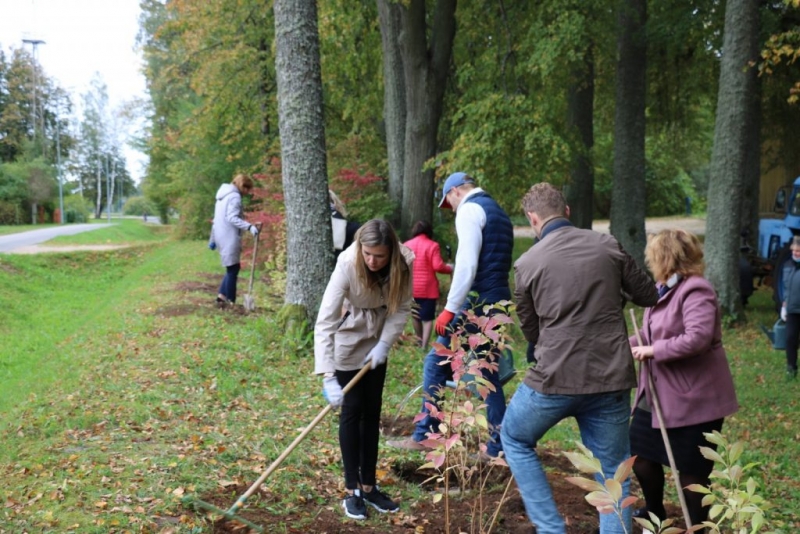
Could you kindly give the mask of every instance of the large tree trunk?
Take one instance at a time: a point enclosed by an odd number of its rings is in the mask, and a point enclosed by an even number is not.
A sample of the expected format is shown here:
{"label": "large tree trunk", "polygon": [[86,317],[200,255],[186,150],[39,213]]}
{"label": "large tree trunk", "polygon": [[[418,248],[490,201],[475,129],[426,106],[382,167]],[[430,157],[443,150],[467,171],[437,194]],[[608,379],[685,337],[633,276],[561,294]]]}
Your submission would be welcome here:
{"label": "large tree trunk", "polygon": [[309,323],[313,325],[333,264],[333,247],[329,208],[323,111],[323,103],[316,4],[315,0],[276,0],[274,4],[278,109],[287,236],[287,272],[285,304],[303,306]]}
{"label": "large tree trunk", "polygon": [[388,191],[389,197],[397,206],[391,218],[393,224],[398,225],[400,221],[401,206],[403,195],[405,132],[406,128],[406,99],[403,60],[400,45],[401,23],[401,5],[389,0],[377,0],[382,40],[383,73],[384,87],[384,119],[389,170]]}
{"label": "large tree trunk", "polygon": [[594,194],[594,177],[591,153],[594,141],[593,132],[594,68],[592,47],[588,46],[583,62],[574,67],[567,97],[568,105],[568,128],[577,136],[579,143],[573,157],[570,168],[570,181],[567,190],[566,200],[570,208],[570,221],[579,228],[591,229],[593,218]]}
{"label": "large tree trunk", "polygon": [[708,197],[707,229],[705,243],[705,253],[707,261],[707,276],[716,289],[723,313],[737,319],[741,308],[738,280],[739,232],[742,224],[742,192],[748,167],[748,142],[754,142],[747,130],[752,127],[752,117],[749,109],[756,92],[754,69],[749,63],[757,58],[759,26],[758,3],[751,0],[728,0],[726,4],[723,49],[720,70],[718,98]]}
{"label": "large tree trunk", "polygon": [[424,164],[435,155],[438,127],[442,112],[443,98],[451,57],[455,28],[455,18],[456,0],[438,0],[433,14],[430,50],[427,45],[425,0],[410,0],[402,12],[402,24],[401,41],[405,79],[407,109],[404,153],[405,157],[401,219],[401,235],[408,237],[412,226],[416,220],[432,220],[434,181],[434,170],[423,171]]}
{"label": "large tree trunk", "polygon": [[646,93],[646,38],[645,34],[646,0],[623,0],[618,16],[616,100],[614,132],[614,153],[612,199],[610,214],[610,231],[639,265],[644,265],[646,199],[645,174],[645,115]]}

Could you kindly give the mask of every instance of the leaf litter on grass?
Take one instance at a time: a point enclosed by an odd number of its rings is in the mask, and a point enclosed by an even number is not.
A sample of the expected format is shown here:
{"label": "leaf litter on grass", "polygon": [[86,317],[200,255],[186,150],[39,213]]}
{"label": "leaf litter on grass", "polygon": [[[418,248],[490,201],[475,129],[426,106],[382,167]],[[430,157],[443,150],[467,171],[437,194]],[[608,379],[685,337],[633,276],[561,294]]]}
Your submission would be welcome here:
{"label": "leaf litter on grass", "polygon": [[[46,394],[26,399],[14,413],[15,425],[6,425],[0,438],[6,449],[14,449],[3,469],[5,485],[0,494],[7,506],[0,513],[0,532],[42,531],[109,532],[244,532],[234,524],[216,528],[212,517],[182,505],[181,498],[195,494],[226,509],[235,501],[324,405],[309,355],[284,354],[278,348],[279,333],[266,318],[276,303],[265,300],[262,313],[236,315],[215,309],[195,292],[180,284],[213,278],[202,268],[215,268],[211,258],[199,270],[190,244],[180,243],[168,261],[142,275],[143,285],[130,285],[133,305],[114,307],[119,317],[88,332],[75,333],[69,338],[75,365],[85,369],[80,386],[70,389],[57,384]],[[433,503],[427,489],[407,479],[397,465],[422,465],[422,456],[381,448],[379,469],[385,490],[402,504],[399,514],[373,515],[363,524],[345,519],[340,509],[343,492],[335,419],[333,415],[322,422],[246,504],[242,513],[274,532],[443,532],[443,508]],[[568,517],[570,534],[594,532],[598,517],[577,489],[562,480],[575,472],[564,467],[556,451],[541,450],[560,510]],[[498,533],[531,532],[521,501],[515,492],[501,513]],[[418,379],[417,359],[393,357],[392,372],[406,382]],[[453,499],[451,513],[465,529],[472,512],[470,501]],[[765,430],[783,435],[793,429],[791,420],[774,418]],[[195,313],[159,314],[154,311],[171,305]],[[402,391],[386,391],[384,413],[388,413],[391,401],[402,396]],[[760,437],[760,429],[748,428],[765,447],[783,442]],[[741,365],[754,367],[751,356],[743,353]],[[758,344],[750,335],[741,343]],[[731,426],[740,429],[747,418]]]}

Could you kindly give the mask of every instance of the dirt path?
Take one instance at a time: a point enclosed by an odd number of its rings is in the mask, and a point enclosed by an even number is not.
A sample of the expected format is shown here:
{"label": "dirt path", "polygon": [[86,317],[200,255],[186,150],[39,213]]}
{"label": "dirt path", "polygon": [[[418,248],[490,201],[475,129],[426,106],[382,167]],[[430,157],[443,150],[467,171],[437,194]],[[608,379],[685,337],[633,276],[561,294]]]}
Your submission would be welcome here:
{"label": "dirt path", "polygon": [[[698,235],[705,235],[706,223],[705,218],[689,217],[661,217],[659,218],[650,218],[646,219],[646,231],[650,233],[655,233],[664,229],[671,228],[678,228],[683,229]],[[594,220],[592,229],[598,232],[605,233],[609,233],[609,220]],[[514,232],[516,237],[534,237],[533,228],[529,227],[515,227]]]}

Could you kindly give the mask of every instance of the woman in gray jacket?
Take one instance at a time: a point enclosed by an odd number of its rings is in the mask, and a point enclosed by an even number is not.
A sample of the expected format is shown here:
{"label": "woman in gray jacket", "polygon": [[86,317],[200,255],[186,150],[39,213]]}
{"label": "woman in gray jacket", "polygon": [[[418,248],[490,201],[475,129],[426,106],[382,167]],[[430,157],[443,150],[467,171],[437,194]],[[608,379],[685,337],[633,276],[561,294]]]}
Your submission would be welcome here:
{"label": "woman in gray jacket", "polygon": [[240,270],[241,238],[242,231],[250,231],[256,240],[258,236],[258,229],[243,219],[242,195],[251,193],[253,186],[253,181],[248,175],[237,174],[230,184],[222,184],[216,194],[215,212],[209,244],[211,250],[218,249],[223,267],[227,270],[221,284],[216,301],[219,307],[236,302],[236,289],[238,274]]}
{"label": "woman in gray jacket", "polygon": [[[346,497],[343,502],[344,514],[353,519],[366,519],[366,503],[382,513],[398,511],[399,507],[376,486],[376,470],[379,441],[379,427],[383,388],[387,369],[386,362],[390,348],[402,332],[410,314],[412,299],[412,252],[400,243],[391,225],[383,220],[370,220],[358,230],[353,244],[341,253],[322,299],[315,329],[315,373],[323,375],[323,392],[330,405],[341,408],[339,423],[339,438],[345,477]],[[343,388],[366,364],[372,367],[347,394],[343,395]]]}

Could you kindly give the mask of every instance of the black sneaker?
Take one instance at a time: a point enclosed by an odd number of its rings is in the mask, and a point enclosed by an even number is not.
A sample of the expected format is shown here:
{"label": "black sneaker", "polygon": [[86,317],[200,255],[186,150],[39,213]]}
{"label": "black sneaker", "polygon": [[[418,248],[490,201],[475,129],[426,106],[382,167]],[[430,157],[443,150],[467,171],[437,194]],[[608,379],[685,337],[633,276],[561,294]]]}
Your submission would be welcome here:
{"label": "black sneaker", "polygon": [[366,508],[364,499],[359,489],[355,489],[353,494],[348,494],[343,501],[342,505],[345,512],[346,516],[353,519],[362,520],[366,519]]}
{"label": "black sneaker", "polygon": [[370,505],[378,511],[382,513],[395,512],[399,510],[399,506],[389,498],[386,494],[379,490],[378,486],[373,486],[373,489],[369,492],[363,494],[363,501]]}

